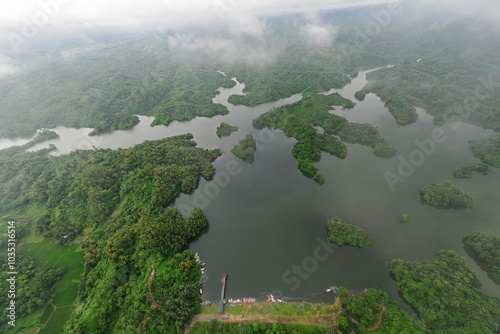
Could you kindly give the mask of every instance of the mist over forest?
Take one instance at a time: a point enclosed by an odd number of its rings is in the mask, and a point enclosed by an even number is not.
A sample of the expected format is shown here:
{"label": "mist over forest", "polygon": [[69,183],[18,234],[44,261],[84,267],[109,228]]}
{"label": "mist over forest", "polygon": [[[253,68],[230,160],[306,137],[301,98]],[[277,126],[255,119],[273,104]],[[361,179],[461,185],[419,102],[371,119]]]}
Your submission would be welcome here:
{"label": "mist over forest", "polygon": [[[132,1],[32,0],[0,5],[0,226],[1,291],[11,291],[10,272],[16,271],[15,295],[0,294],[0,332],[21,333],[36,329],[43,333],[499,333],[500,327],[500,212],[498,208],[500,177],[500,6],[497,1],[377,1],[252,1],[224,0],[202,1]],[[227,293],[219,302],[222,273],[229,274]],[[324,260],[315,251],[325,249]]]}

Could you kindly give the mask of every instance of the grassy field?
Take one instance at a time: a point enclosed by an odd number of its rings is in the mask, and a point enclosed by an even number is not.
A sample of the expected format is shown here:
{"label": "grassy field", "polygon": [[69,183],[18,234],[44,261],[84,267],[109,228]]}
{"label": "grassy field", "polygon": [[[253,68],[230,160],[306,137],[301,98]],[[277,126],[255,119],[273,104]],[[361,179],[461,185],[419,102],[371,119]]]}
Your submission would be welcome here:
{"label": "grassy field", "polygon": [[52,315],[55,310],[55,307],[52,305],[48,305],[40,317],[40,323],[44,324],[45,323],[47,322]]}
{"label": "grassy field", "polygon": [[[238,334],[243,332],[241,331],[242,327],[248,327],[253,326],[253,324],[235,323],[225,323],[197,322],[192,328],[189,332],[189,334],[223,333],[233,333]],[[308,324],[282,324],[285,333],[292,333],[294,330],[300,333],[307,334],[316,334],[325,333],[325,327],[320,325]],[[257,325],[260,330],[260,333],[266,333],[267,329],[271,329],[272,324],[263,324],[261,323]]]}
{"label": "grassy field", "polygon": [[[229,306],[224,308],[224,313],[229,314],[268,315],[296,316],[311,317],[322,315],[331,315],[339,313],[339,308],[333,304],[290,303],[258,302],[260,303],[245,303],[237,304],[233,307]],[[201,314],[218,314],[218,305],[202,306]],[[298,308],[302,305],[302,309]]]}
{"label": "grassy field", "polygon": [[32,257],[42,269],[50,267],[64,267],[66,271],[61,280],[56,283],[55,288],[56,296],[52,304],[47,307],[41,316],[39,321],[43,326],[41,333],[62,333],[63,325],[69,318],[76,307],[74,304],[77,297],[78,287],[80,280],[80,274],[83,268],[83,252],[78,252],[78,245],[57,247],[53,240],[45,239],[36,243],[28,243],[28,237],[20,251],[20,254]]}
{"label": "grassy field", "polygon": [[47,334],[62,334],[63,330],[64,323],[69,319],[76,307],[72,306],[66,306],[62,307],[58,307],[55,311],[44,326],[40,333]]}

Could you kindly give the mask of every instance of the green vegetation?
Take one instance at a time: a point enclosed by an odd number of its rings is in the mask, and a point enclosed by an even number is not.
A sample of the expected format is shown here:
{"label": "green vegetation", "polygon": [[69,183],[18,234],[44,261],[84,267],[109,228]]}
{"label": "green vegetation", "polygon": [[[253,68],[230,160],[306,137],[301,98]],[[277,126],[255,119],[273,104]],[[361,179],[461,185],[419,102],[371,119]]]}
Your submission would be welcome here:
{"label": "green vegetation", "polygon": [[[138,39],[128,42],[117,42],[101,45],[95,44],[84,52],[76,52],[69,58],[62,58],[59,52],[40,57],[30,64],[30,69],[0,81],[1,109],[0,137],[29,136],[33,134],[40,128],[52,128],[58,125],[73,127],[89,127],[95,130],[90,134],[97,134],[114,130],[130,128],[137,124],[139,120],[135,115],[148,115],[155,116],[154,125],[161,124],[166,125],[175,120],[187,120],[197,116],[210,117],[215,115],[228,113],[227,107],[211,102],[219,87],[232,87],[235,83],[230,78],[217,73],[217,67],[211,62],[191,63],[169,51],[168,43],[147,39]],[[77,51],[77,50],[62,50],[62,53]]]}
{"label": "green vegetation", "polygon": [[[34,275],[43,281],[47,263],[66,272],[61,279],[56,278],[43,288],[43,298],[32,298],[24,307],[36,310],[39,318],[47,302],[51,300],[56,309],[43,311],[44,333],[61,333],[63,324],[71,317],[64,330],[68,333],[90,332],[95,333],[123,333],[132,330],[143,332],[180,332],[199,307],[198,283],[201,273],[192,252],[183,250],[189,240],[207,226],[207,220],[201,209],[195,209],[185,220],[176,209],[165,209],[179,193],[196,189],[200,176],[210,179],[215,171],[211,162],[221,154],[220,150],[208,150],[196,147],[191,134],[153,141],[147,141],[129,149],[82,151],[60,156],[48,156],[49,149],[25,153],[19,146],[0,151],[2,168],[0,172],[1,185],[0,190],[4,196],[0,206],[1,216],[10,217],[22,208],[28,213],[30,205],[43,209],[31,225],[20,225],[18,237],[25,239],[21,254],[32,257],[40,267]],[[85,255],[75,252],[79,245],[59,247],[55,245],[74,242],[81,233],[92,233],[83,244]],[[158,275],[147,283],[151,267],[151,260]],[[77,296],[83,307],[78,313],[73,313]],[[5,244],[5,235],[1,235],[0,244]],[[56,240],[42,239],[40,243],[38,235]],[[33,279],[34,289],[39,285]]]}
{"label": "green vegetation", "polygon": [[462,167],[454,171],[453,174],[454,178],[470,178],[473,176],[474,172],[477,172],[483,175],[485,175],[490,171],[490,167],[486,164],[484,163],[480,163],[478,164],[474,164],[476,165]]}
{"label": "green vegetation", "polygon": [[463,209],[472,207],[473,197],[458,186],[451,183],[451,182],[447,180],[440,183],[434,183],[425,187],[420,191],[420,195],[423,201],[429,205],[443,209]]}
{"label": "green vegetation", "polygon": [[378,129],[369,124],[347,123],[338,133],[340,137],[344,142],[351,143],[355,143],[371,147],[374,149],[374,155],[384,158],[388,158],[392,157],[396,154],[397,150],[386,143],[384,139],[380,135]]}
{"label": "green vegetation", "polygon": [[223,333],[232,334],[230,333],[239,334],[300,334],[312,334],[335,333],[335,331],[324,326],[312,324],[288,324],[276,323],[272,324],[262,323],[230,323],[218,322],[215,320],[210,322],[197,322],[189,332],[189,334],[214,334]]}
{"label": "green vegetation", "polygon": [[392,260],[389,266],[391,272],[402,291],[404,299],[414,307],[418,312],[421,320],[432,333],[481,333],[490,334],[497,333],[500,327],[500,299],[487,296],[480,291],[481,284],[474,271],[467,267],[463,258],[454,252],[442,250],[430,261],[423,261],[407,262],[400,260]]}
{"label": "green vegetation", "polygon": [[[253,106],[291,96],[295,94],[304,92],[313,93],[317,93],[335,88],[341,88],[350,81],[348,77],[339,66],[332,65],[331,59],[317,55],[308,54],[309,61],[302,57],[303,50],[297,48],[290,48],[290,53],[281,59],[271,67],[254,67],[240,64],[232,68],[229,72],[229,76],[236,77],[238,81],[245,83],[245,89],[246,95],[233,95],[229,97],[229,102],[236,105],[241,104],[249,106]],[[343,107],[349,108],[350,104],[346,103]],[[310,61],[311,55],[317,62]]]}
{"label": "green vegetation", "polygon": [[7,216],[15,209],[33,203],[46,207],[46,213],[35,222],[36,229],[47,237],[54,237],[60,244],[72,240],[88,227],[97,227],[106,222],[113,211],[118,209],[127,214],[149,206],[164,207],[181,192],[188,193],[196,188],[200,176],[210,178],[214,170],[210,162],[220,155],[220,150],[208,150],[195,147],[196,143],[192,140],[192,135],[188,134],[154,141],[146,141],[130,149],[120,150],[99,149],[94,151],[77,151],[70,154],[55,157],[46,155],[47,150],[33,153],[18,153],[17,148],[1,151],[0,191],[2,198],[0,205],[0,214]]}
{"label": "green vegetation", "polygon": [[[22,260],[22,268],[18,268],[18,273],[22,269],[23,276],[18,276],[18,283],[27,289],[19,289],[16,295],[17,311],[16,327],[12,329],[3,322],[0,326],[0,331],[8,330],[13,333],[23,333],[28,330],[37,327],[46,327],[49,318],[52,322],[53,333],[61,333],[63,329],[62,324],[68,320],[74,307],[80,280],[80,274],[83,268],[83,253],[78,251],[78,245],[66,246],[56,246],[55,242],[51,240],[26,234],[26,233],[38,233],[34,224],[16,223],[16,236],[18,235],[22,241],[18,241],[19,255]],[[0,239],[2,246],[4,243],[4,234]],[[72,311],[64,311],[67,306]],[[6,274],[6,269],[1,271]],[[28,314],[24,311],[28,309]],[[56,328],[56,324],[61,324]],[[27,230],[32,228],[31,232]]]}
{"label": "green vegetation", "polygon": [[255,160],[254,159],[256,148],[256,140],[251,134],[247,134],[244,139],[240,140],[239,144],[235,146],[231,149],[231,152],[244,161],[251,163]]}
{"label": "green vegetation", "polygon": [[[57,268],[53,267],[48,267],[42,270],[37,266],[34,260],[28,257],[18,257],[16,264],[16,269],[21,275],[17,276],[16,285],[18,288],[15,295],[16,307],[16,317],[21,318],[36,311],[45,306],[48,301],[54,298],[54,284],[63,276],[65,269],[62,267]],[[11,327],[6,324],[9,320],[6,315],[10,313],[7,309],[10,300],[7,293],[3,293],[0,297],[0,306],[2,309],[2,316],[0,320],[0,328],[4,330]],[[3,263],[0,278],[0,289],[5,292],[9,291],[10,281],[6,280],[10,277],[6,257],[2,257]]]}
{"label": "green vegetation", "polygon": [[[383,102],[395,119],[398,125],[408,125],[416,122],[418,115],[414,106],[409,102],[405,92],[403,90],[396,87],[377,89],[373,86],[368,86],[372,88],[370,88],[370,92],[376,93]],[[369,73],[369,75],[372,73],[376,73],[380,76],[379,71]],[[369,76],[372,80],[376,74]]]}
{"label": "green vegetation", "polygon": [[45,130],[40,131],[32,140],[22,146],[22,148],[26,149],[34,146],[39,143],[50,140],[58,138],[60,136],[55,132],[47,129],[43,129]]}
{"label": "green vegetation", "polygon": [[[355,106],[353,102],[344,98],[337,93],[328,95],[316,94],[307,94],[298,102],[273,109],[253,120],[253,126],[258,129],[266,127],[283,130],[286,136],[293,137],[299,141],[293,147],[292,154],[297,160],[298,167],[305,176],[313,178],[318,183],[324,183],[324,178],[313,164],[321,159],[321,151],[327,152],[340,158],[346,158],[348,148],[333,135],[340,135],[343,140],[370,146],[385,145],[385,141],[381,138],[377,129],[367,124],[348,123],[345,118],[329,113],[333,105],[342,105],[348,108]],[[320,126],[325,130],[325,134],[319,134],[313,126]]]}
{"label": "green vegetation", "polygon": [[230,136],[232,132],[234,132],[238,130],[238,127],[236,126],[232,126],[226,123],[222,122],[221,122],[220,126],[217,127],[216,133],[219,138],[226,136]]}
{"label": "green vegetation", "polygon": [[[336,314],[339,312],[333,304],[321,304],[299,303],[295,302],[289,303],[281,303],[259,302],[260,303],[244,304],[246,303],[237,304],[233,307],[228,307],[224,308],[224,313],[238,315],[244,314],[249,315],[270,315],[283,316],[306,317],[311,317]],[[201,314],[218,314],[218,305],[205,305],[201,307]],[[298,308],[302,305],[303,309]],[[308,312],[307,308],[312,311]]]}
{"label": "green vegetation", "polygon": [[493,136],[486,139],[477,140],[473,140],[469,142],[470,148],[475,156],[479,158],[484,163],[494,167],[500,167],[500,134],[498,134]]}
{"label": "green vegetation", "polygon": [[335,218],[328,220],[326,226],[329,236],[330,240],[335,243],[339,246],[344,246],[342,245],[357,247],[368,247],[371,243],[371,238],[368,232],[364,229],[358,226],[344,222],[341,218],[335,217]]}
{"label": "green vegetation", "polygon": [[488,269],[492,274],[495,279],[500,281],[500,237],[486,234],[484,233],[476,232],[471,234],[464,237],[464,241],[467,246],[469,246],[477,257],[478,258],[485,263]]}
{"label": "green vegetation", "polygon": [[[355,333],[361,334],[375,331],[378,333],[413,333],[417,334],[426,332],[422,323],[416,321],[407,313],[399,308],[398,304],[390,299],[385,291],[371,288],[359,295],[350,297],[342,298],[342,305],[348,315],[353,317],[358,323]],[[345,319],[339,319],[339,327],[343,333],[351,333],[352,323],[349,318],[344,316]]]}
{"label": "green vegetation", "polygon": [[358,101],[362,101],[364,100],[367,93],[366,91],[362,90],[355,92],[355,97]]}
{"label": "green vegetation", "polygon": [[402,219],[403,223],[407,223],[411,221],[412,220],[412,216],[410,214],[404,213]]}

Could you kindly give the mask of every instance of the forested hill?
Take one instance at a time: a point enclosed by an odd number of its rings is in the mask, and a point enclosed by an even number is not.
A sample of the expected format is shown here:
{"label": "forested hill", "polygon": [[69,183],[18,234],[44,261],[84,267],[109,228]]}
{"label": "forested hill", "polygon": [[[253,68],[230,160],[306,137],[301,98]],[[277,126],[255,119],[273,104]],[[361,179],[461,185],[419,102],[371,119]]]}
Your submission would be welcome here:
{"label": "forested hill", "polygon": [[[449,13],[444,23],[441,14],[427,11],[423,14],[406,2],[376,34],[366,34],[366,23],[377,22],[371,14],[388,9],[384,6],[353,10],[320,13],[322,25],[336,28],[331,44],[316,44],[302,38],[297,29],[308,22],[306,17],[301,15],[268,18],[265,40],[249,40],[246,48],[259,47],[263,57],[260,61],[247,57],[220,57],[220,52],[212,55],[213,47],[200,48],[195,41],[204,40],[224,41],[231,46],[237,45],[226,32],[199,32],[195,35],[187,34],[132,37],[122,41],[92,44],[79,48],[72,45],[24,58],[25,68],[14,75],[0,79],[0,137],[25,136],[33,134],[36,129],[59,125],[94,128],[93,134],[132,127],[139,121],[134,115],[155,115],[154,124],[167,124],[174,120],[184,120],[199,116],[208,117],[229,112],[224,106],[211,102],[218,87],[233,87],[232,75],[245,84],[246,95],[230,96],[230,102],[252,106],[305,92],[319,92],[342,87],[361,70],[390,65],[395,66],[371,73],[368,78],[371,82],[363,91],[379,94],[400,125],[413,123],[417,117],[414,105],[425,107],[441,123],[457,115],[463,121],[476,123],[499,131],[500,117],[498,91],[500,79],[500,34],[494,27],[473,19],[464,19]],[[177,38],[182,47],[170,43]],[[220,74],[217,70],[227,72],[227,76]]]}
{"label": "forested hill", "polygon": [[[66,329],[66,333],[94,333],[127,332],[162,333],[182,331],[187,322],[199,307],[198,284],[201,272],[192,252],[184,250],[189,240],[197,235],[208,223],[204,213],[197,207],[186,220],[177,209],[165,209],[181,192],[188,193],[197,188],[200,176],[210,180],[215,171],[211,163],[222,151],[197,148],[190,134],[153,141],[147,141],[128,149],[81,151],[59,156],[48,156],[49,149],[33,153],[24,153],[21,146],[0,151],[0,190],[2,197],[0,216],[7,221],[23,217],[33,222],[19,225],[16,232],[18,238],[29,235],[28,240],[21,239],[23,243],[30,243],[29,238],[51,238],[58,244],[70,244],[83,234],[88,238],[83,245],[85,255],[79,291],[79,302],[83,307],[71,320]],[[52,276],[45,287],[34,286],[32,296],[21,309],[35,315],[45,307],[54,290],[53,286],[64,269],[37,271],[31,266],[32,277]],[[69,300],[69,305],[76,303],[70,292],[59,288],[58,296]],[[6,310],[8,299],[0,299],[2,309]],[[0,330],[6,329],[5,317],[1,317]],[[1,234],[0,244],[6,245],[7,235]],[[63,252],[63,248],[57,248],[50,256]],[[68,318],[58,314],[61,325]],[[149,278],[154,267],[157,278]],[[19,312],[21,322],[26,313]],[[34,322],[30,328],[36,327],[38,319]]]}

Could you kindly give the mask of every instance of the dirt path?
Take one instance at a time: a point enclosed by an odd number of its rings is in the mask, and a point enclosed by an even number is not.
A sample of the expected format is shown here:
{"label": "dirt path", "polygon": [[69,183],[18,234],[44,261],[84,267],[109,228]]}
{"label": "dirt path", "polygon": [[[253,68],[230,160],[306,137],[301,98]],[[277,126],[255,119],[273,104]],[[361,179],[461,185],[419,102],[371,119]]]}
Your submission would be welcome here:
{"label": "dirt path", "polygon": [[323,325],[333,325],[337,318],[338,317],[333,315],[331,316],[304,317],[296,316],[287,316],[265,315],[244,315],[243,319],[240,315],[225,314],[199,314],[194,316],[190,325],[186,328],[185,333],[188,333],[191,328],[196,322],[216,320],[220,322],[256,322],[273,323],[277,322],[284,323],[309,323]]}
{"label": "dirt path", "polygon": [[378,322],[373,326],[369,328],[365,329],[369,332],[372,332],[380,329],[380,327],[382,324],[382,320],[383,314],[386,310],[386,307],[384,306],[380,314]]}
{"label": "dirt path", "polygon": [[154,265],[152,259],[152,255],[151,252],[149,257],[151,273],[150,276],[148,278],[147,282],[149,294],[148,295],[148,300],[152,303],[151,307],[160,307],[160,306],[153,298],[151,292],[151,281],[153,277],[152,272],[153,274]]}

